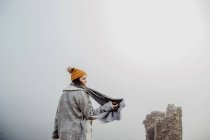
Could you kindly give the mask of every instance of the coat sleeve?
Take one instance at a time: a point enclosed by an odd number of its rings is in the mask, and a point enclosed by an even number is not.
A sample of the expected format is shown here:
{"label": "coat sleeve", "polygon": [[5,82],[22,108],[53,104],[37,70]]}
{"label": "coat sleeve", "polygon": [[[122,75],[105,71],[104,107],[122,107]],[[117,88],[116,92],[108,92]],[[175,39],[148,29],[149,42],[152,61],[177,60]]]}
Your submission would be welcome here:
{"label": "coat sleeve", "polygon": [[92,104],[89,98],[88,97],[87,93],[86,93],[83,91],[81,91],[78,96],[79,96],[78,101],[79,108],[80,108],[82,112],[86,119],[96,119],[92,116],[98,115],[104,112],[108,112],[112,110],[112,102],[110,101],[106,103],[102,106],[99,107],[95,109],[94,110]]}
{"label": "coat sleeve", "polygon": [[52,134],[52,139],[59,139],[58,128],[58,118],[59,108],[59,104],[60,104],[59,102],[57,109],[54,123],[54,130]]}

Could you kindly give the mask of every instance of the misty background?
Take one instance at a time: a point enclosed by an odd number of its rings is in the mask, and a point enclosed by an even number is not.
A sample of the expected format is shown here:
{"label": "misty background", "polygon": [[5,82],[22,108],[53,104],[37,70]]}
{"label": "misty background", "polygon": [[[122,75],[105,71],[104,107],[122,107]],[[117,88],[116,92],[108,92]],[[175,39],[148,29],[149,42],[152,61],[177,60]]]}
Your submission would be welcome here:
{"label": "misty background", "polygon": [[[55,114],[59,99],[63,89],[70,83],[70,76],[66,71],[67,66],[72,66],[85,70],[88,74],[88,86],[108,95],[114,98],[125,98],[126,106],[122,111],[122,120],[106,124],[95,121],[93,125],[93,139],[98,140],[112,140],[116,139],[125,140],[140,140],[145,139],[145,131],[142,122],[148,113],[155,110],[165,111],[168,104],[174,104],[183,108],[183,140],[210,140],[210,112],[209,108],[210,104],[210,54],[210,2],[206,0],[178,0],[174,1],[158,0],[141,1],[137,0],[94,0],[90,1],[78,0],[0,0],[0,106],[0,140],[50,140],[54,122]],[[93,102],[94,108],[99,105]]]}

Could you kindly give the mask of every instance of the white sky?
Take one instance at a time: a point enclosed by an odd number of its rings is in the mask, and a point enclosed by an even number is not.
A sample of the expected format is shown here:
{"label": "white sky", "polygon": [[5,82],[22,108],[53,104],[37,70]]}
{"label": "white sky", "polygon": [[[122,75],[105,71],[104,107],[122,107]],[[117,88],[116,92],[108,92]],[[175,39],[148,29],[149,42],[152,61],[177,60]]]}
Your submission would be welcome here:
{"label": "white sky", "polygon": [[[84,69],[88,74],[88,85],[110,96],[118,98],[123,97],[127,105],[122,112],[122,121],[105,124],[95,121],[93,128],[94,140],[105,140],[109,139],[132,140],[145,139],[145,132],[142,122],[147,114],[155,110],[165,111],[167,105],[172,103],[183,108],[183,140],[205,140],[210,139],[210,112],[209,108],[210,104],[210,54],[210,3],[206,0],[178,0],[174,1],[160,0],[141,1],[137,0],[94,0],[90,1],[76,0],[21,0],[17,1],[7,0],[0,0],[0,65],[1,69],[0,78],[0,137],[9,140],[41,140],[51,139],[55,114],[59,98],[62,93],[62,89],[69,84],[69,76],[65,69],[68,65]],[[98,106],[94,101],[94,107]]]}

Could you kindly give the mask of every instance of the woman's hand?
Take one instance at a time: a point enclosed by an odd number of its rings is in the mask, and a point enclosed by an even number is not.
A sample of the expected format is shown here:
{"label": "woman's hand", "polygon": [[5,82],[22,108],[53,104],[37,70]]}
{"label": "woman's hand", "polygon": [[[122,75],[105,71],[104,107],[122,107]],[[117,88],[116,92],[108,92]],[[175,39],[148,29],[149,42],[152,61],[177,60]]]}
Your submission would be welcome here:
{"label": "woman's hand", "polygon": [[112,102],[112,109],[114,110],[118,109],[119,105],[117,102],[113,101]]}

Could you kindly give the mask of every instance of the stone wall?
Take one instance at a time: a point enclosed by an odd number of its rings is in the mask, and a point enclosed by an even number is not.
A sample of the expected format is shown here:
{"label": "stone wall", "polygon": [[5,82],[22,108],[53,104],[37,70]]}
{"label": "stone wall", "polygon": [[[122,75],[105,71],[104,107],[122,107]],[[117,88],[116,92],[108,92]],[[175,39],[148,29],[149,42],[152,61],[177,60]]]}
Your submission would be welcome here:
{"label": "stone wall", "polygon": [[143,123],[145,126],[146,136],[146,140],[182,140],[182,112],[181,107],[176,107],[172,104],[169,104],[166,110],[166,112],[154,111],[147,115]]}

